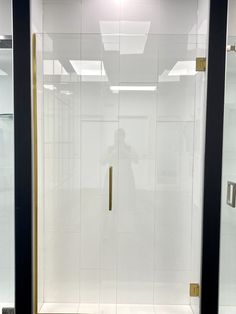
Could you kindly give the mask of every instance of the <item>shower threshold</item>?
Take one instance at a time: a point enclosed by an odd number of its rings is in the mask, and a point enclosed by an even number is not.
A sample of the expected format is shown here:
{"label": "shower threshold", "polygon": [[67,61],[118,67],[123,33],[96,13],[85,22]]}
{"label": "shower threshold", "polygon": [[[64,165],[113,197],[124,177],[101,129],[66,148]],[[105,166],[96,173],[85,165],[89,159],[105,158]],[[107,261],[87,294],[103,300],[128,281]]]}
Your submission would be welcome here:
{"label": "shower threshold", "polygon": [[44,303],[41,307],[39,314],[57,314],[61,313],[68,314],[72,314],[76,313],[83,314],[193,314],[191,306],[187,305],[160,305],[152,306],[154,305],[131,304],[103,304],[99,305],[95,304],[88,304],[66,303]]}

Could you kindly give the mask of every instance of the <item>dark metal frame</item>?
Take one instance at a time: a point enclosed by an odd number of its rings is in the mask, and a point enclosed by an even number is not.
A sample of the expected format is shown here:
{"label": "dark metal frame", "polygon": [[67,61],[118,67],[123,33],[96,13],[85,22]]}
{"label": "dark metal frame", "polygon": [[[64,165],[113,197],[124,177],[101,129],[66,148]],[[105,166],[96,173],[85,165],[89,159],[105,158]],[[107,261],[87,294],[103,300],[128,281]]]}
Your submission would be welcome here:
{"label": "dark metal frame", "polygon": [[14,80],[14,117],[15,155],[15,304],[16,314],[32,314],[32,291],[33,287],[32,282],[33,267],[32,258],[32,200],[33,196],[32,189],[32,141],[31,108],[31,50],[30,27],[30,0],[12,0],[13,20],[13,58],[14,64],[13,68]]}
{"label": "dark metal frame", "polygon": [[201,314],[218,314],[219,292],[219,279],[220,235],[221,209],[221,188],[222,166],[223,127],[224,109],[225,70],[226,49],[227,27],[228,0],[211,0],[210,11],[209,45],[208,60],[208,75],[207,98],[206,133],[205,146],[205,162],[204,185],[203,233],[202,238],[202,258],[201,293]]}
{"label": "dark metal frame", "polygon": [[[14,60],[14,103],[15,125],[15,302],[16,314],[32,314],[33,310],[33,262],[32,258],[33,248],[33,206],[32,131],[31,80],[31,49],[30,26],[30,0],[12,0],[13,8],[13,38]],[[206,134],[204,200],[203,225],[202,270],[201,295],[201,314],[218,314],[219,262],[220,225],[221,199],[222,144],[223,140],[223,124],[226,42],[227,16],[227,0],[211,0],[210,16],[208,74],[207,109]]]}

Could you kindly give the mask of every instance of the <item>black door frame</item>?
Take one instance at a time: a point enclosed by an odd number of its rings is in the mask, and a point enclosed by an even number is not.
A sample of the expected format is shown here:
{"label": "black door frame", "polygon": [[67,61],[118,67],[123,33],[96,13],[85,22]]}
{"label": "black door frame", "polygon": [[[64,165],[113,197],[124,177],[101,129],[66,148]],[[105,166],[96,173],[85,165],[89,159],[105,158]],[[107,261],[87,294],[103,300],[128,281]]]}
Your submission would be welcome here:
{"label": "black door frame", "polygon": [[204,190],[203,219],[202,248],[202,262],[201,285],[201,314],[218,314],[219,292],[219,271],[220,243],[221,204],[221,188],[222,166],[223,127],[224,111],[225,70],[226,49],[227,29],[228,0],[211,0],[210,9],[209,40],[208,63],[207,103],[206,124],[205,153]]}
{"label": "black door frame", "polygon": [[[16,314],[33,314],[33,202],[32,135],[31,74],[31,43],[30,20],[30,0],[12,0],[13,14],[14,93],[15,163],[15,304]],[[222,155],[224,102],[225,70],[226,44],[227,16],[227,0],[211,0],[210,15],[208,70],[207,108],[206,127],[205,161],[204,190],[203,231],[201,297],[201,314],[218,314],[219,279],[219,257],[220,235],[221,189]]]}
{"label": "black door frame", "polygon": [[15,150],[14,154],[15,162],[15,304],[16,314],[32,314],[32,288],[33,274],[32,251],[32,201],[33,197],[32,188],[32,141],[31,96],[31,50],[30,17],[30,0],[12,0],[13,24],[13,48],[14,106],[14,130],[15,142],[14,146]]}

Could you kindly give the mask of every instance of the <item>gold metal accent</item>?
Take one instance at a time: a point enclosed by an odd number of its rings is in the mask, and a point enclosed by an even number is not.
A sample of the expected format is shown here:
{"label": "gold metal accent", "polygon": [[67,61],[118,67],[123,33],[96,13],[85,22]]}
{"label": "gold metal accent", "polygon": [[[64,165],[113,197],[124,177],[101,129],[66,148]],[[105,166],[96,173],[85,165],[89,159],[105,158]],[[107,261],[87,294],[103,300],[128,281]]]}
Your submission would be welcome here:
{"label": "gold metal accent", "polygon": [[113,210],[112,209],[112,204],[113,192],[112,194],[113,188],[113,167],[109,167],[109,211]]}
{"label": "gold metal accent", "polygon": [[34,193],[33,198],[33,205],[34,209],[33,218],[33,235],[34,239],[33,244],[34,244],[33,251],[33,263],[34,267],[33,272],[33,280],[34,278],[33,287],[33,312],[36,314],[38,313],[38,154],[37,131],[37,65],[36,34],[33,34],[32,41],[32,68],[33,90],[33,179],[33,189]]}
{"label": "gold metal accent", "polygon": [[206,58],[204,57],[197,57],[196,60],[196,71],[199,72],[205,72],[206,70]]}
{"label": "gold metal accent", "polygon": [[236,45],[235,44],[233,45],[227,45],[227,51],[230,52],[236,52]]}
{"label": "gold metal accent", "polygon": [[190,283],[190,297],[199,297],[200,295],[200,285],[197,283]]}

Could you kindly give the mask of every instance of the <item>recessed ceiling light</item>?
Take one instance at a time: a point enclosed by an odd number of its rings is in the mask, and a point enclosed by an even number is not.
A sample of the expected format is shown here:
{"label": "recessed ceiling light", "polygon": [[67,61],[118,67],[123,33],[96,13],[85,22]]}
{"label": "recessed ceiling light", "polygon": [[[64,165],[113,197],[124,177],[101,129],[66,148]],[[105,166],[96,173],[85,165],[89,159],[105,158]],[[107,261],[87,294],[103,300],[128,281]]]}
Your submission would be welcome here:
{"label": "recessed ceiling light", "polygon": [[193,76],[197,74],[196,69],[196,62],[194,61],[178,61],[171,70],[168,75],[171,76]]}
{"label": "recessed ceiling light", "polygon": [[72,95],[73,93],[67,90],[61,90],[60,93],[66,95]]}
{"label": "recessed ceiling light", "polygon": [[44,60],[43,63],[43,71],[44,75],[67,75],[69,74],[62,65],[59,60]]}
{"label": "recessed ceiling light", "polygon": [[169,76],[169,70],[165,70],[160,76],[159,74],[159,82],[176,82],[180,81],[180,77],[176,75],[177,76]]}
{"label": "recessed ceiling light", "polygon": [[155,91],[157,89],[156,86],[110,86],[110,90],[114,92],[125,91]]}
{"label": "recessed ceiling light", "polygon": [[0,76],[6,76],[8,74],[6,72],[1,69],[0,70]]}
{"label": "recessed ceiling light", "polygon": [[122,54],[143,54],[146,44],[151,23],[148,21],[100,21],[100,30],[105,51],[118,51]]}
{"label": "recessed ceiling light", "polygon": [[76,73],[81,76],[106,76],[106,74],[103,62],[99,60],[70,60],[70,62]]}
{"label": "recessed ceiling light", "polygon": [[44,84],[44,88],[52,91],[57,89],[56,88],[54,85],[48,84]]}

